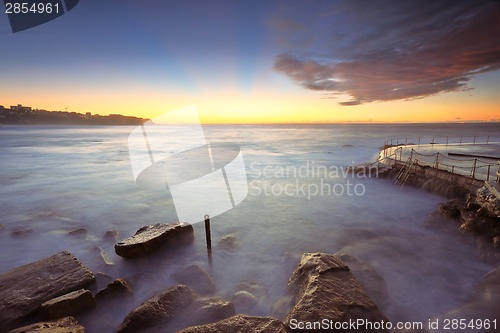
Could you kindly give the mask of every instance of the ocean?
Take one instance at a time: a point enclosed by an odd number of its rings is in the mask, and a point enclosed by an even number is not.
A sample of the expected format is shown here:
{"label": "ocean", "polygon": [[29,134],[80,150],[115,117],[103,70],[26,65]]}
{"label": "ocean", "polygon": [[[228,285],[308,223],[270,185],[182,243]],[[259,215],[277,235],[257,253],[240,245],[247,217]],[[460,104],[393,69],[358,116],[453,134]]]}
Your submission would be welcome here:
{"label": "ocean", "polygon": [[[153,255],[142,260],[125,260],[114,253],[114,243],[102,238],[107,230],[116,230],[122,239],[132,236],[143,225],[178,221],[171,194],[138,187],[135,183],[129,157],[128,138],[134,127],[120,126],[71,127],[49,126],[4,126],[0,128],[0,223],[5,226],[0,232],[0,273],[65,250],[70,252],[95,273],[102,272],[113,278],[123,277],[131,281],[135,296],[129,301],[92,312],[80,318],[88,332],[112,331],[117,328],[128,312],[158,291],[174,284],[171,274],[183,267],[196,264],[212,275],[219,296],[230,300],[240,284],[249,282],[259,284],[266,293],[250,311],[256,315],[271,315],[271,304],[288,295],[287,281],[304,252],[348,253],[373,266],[386,282],[388,303],[382,309],[391,321],[423,321],[457,307],[465,301],[481,278],[492,267],[481,262],[473,237],[459,233],[457,224],[444,218],[441,228],[430,228],[424,221],[447,199],[414,188],[394,186],[389,179],[355,178],[342,172],[346,166],[375,160],[385,142],[390,139],[439,141],[447,137],[471,142],[474,135],[478,141],[500,142],[500,124],[366,124],[270,125],[205,125],[203,129],[208,142],[229,142],[239,145],[244,160],[249,194],[239,205],[211,219],[212,245],[212,264],[208,264],[203,223],[194,223],[195,239],[193,244],[184,248]],[[225,249],[217,243],[228,234],[234,236],[237,243],[233,249]],[[67,233],[81,228],[88,232],[80,236]],[[108,264],[98,255],[102,249],[109,256]]]}

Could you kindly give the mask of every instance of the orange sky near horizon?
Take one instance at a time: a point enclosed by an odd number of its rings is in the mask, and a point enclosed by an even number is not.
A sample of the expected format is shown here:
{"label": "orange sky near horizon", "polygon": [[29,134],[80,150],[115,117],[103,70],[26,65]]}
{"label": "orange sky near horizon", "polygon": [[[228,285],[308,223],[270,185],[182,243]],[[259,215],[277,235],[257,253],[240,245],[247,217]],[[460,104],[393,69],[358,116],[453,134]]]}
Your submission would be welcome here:
{"label": "orange sky near horizon", "polygon": [[442,93],[438,95],[409,101],[402,100],[370,103],[354,106],[342,106],[337,103],[342,97],[336,100],[324,98],[322,93],[304,90],[298,87],[287,87],[288,91],[268,89],[256,89],[246,94],[235,90],[221,91],[211,91],[194,95],[180,91],[170,93],[144,87],[142,89],[129,87],[129,89],[108,91],[90,88],[76,91],[69,90],[56,95],[38,89],[26,94],[17,94],[13,91],[9,95],[10,99],[1,101],[5,107],[19,104],[54,111],[64,111],[67,106],[70,112],[101,114],[119,114],[149,118],[192,104],[196,105],[202,123],[210,124],[255,123],[314,123],[347,122],[441,122],[500,121],[500,99],[490,93],[473,94],[475,91]]}

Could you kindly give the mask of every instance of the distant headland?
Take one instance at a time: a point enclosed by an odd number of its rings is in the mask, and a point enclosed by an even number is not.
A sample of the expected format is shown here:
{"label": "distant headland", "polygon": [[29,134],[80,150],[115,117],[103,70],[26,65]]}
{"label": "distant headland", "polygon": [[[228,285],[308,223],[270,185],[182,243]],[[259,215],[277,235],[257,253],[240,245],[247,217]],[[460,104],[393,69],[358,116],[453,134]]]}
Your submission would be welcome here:
{"label": "distant headland", "polygon": [[106,116],[97,114],[91,114],[90,112],[82,113],[62,111],[49,111],[41,109],[35,109],[19,104],[16,106],[10,106],[10,108],[6,108],[0,104],[0,124],[25,125],[140,125],[149,119],[147,119],[131,116],[126,116],[118,114],[111,114]]}

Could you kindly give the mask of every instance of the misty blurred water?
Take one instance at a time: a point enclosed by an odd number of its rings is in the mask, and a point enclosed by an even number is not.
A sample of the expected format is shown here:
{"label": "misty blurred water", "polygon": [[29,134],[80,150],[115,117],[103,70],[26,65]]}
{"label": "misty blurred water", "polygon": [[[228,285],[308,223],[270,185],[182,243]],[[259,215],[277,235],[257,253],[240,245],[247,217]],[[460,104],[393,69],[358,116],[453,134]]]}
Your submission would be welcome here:
{"label": "misty blurred water", "polygon": [[[98,332],[101,326],[114,331],[130,310],[158,291],[174,284],[170,275],[180,268],[196,263],[212,275],[219,296],[230,299],[241,282],[255,282],[268,289],[268,295],[252,313],[269,316],[272,303],[287,295],[287,282],[302,253],[319,251],[329,253],[345,251],[374,266],[387,283],[389,302],[385,312],[390,320],[423,320],[450,310],[464,301],[474,286],[491,267],[481,262],[473,241],[458,232],[456,223],[444,221],[440,230],[427,228],[422,222],[447,199],[412,188],[399,188],[386,179],[356,179],[341,174],[345,166],[374,160],[385,141],[392,137],[489,135],[491,141],[500,141],[499,124],[443,124],[353,125],[204,125],[205,136],[209,142],[230,142],[238,144],[243,152],[249,184],[249,195],[240,205],[212,219],[213,267],[208,266],[203,224],[195,224],[195,240],[192,246],[160,253],[140,261],[127,261],[115,255],[112,242],[102,239],[107,230],[117,230],[123,239],[130,236],[141,226],[162,222],[176,222],[176,213],[169,194],[138,188],[134,182],[128,154],[127,139],[134,127],[73,127],[5,126],[0,129],[0,221],[5,227],[0,233],[0,273],[67,249],[94,272],[103,272],[114,278],[125,277],[131,281],[136,294],[130,302],[94,312],[83,318],[89,332]],[[217,246],[217,242],[226,235],[235,235],[240,247],[229,251]],[[100,246],[115,264],[107,266],[95,252]],[[86,236],[70,236],[67,232],[84,227],[88,232]],[[26,229],[33,231],[17,236],[11,232]]]}

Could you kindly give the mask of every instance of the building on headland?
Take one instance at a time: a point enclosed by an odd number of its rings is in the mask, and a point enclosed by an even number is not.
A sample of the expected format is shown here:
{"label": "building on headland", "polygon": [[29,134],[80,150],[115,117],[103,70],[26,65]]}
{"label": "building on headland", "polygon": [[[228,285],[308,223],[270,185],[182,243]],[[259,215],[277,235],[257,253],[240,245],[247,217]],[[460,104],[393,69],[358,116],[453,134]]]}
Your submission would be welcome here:
{"label": "building on headland", "polygon": [[113,114],[106,116],[102,116],[98,114],[91,115],[91,112],[82,113],[63,111],[50,111],[39,109],[35,109],[19,104],[15,106],[10,106],[10,109],[4,107],[0,105],[0,124],[27,125],[42,125],[46,124],[53,125],[139,125],[148,120],[142,118],[130,116],[125,116],[117,114]]}
{"label": "building on headland", "polygon": [[32,107],[22,106],[22,104],[18,104],[17,106],[10,106],[10,109],[13,111],[28,112],[32,111]]}

